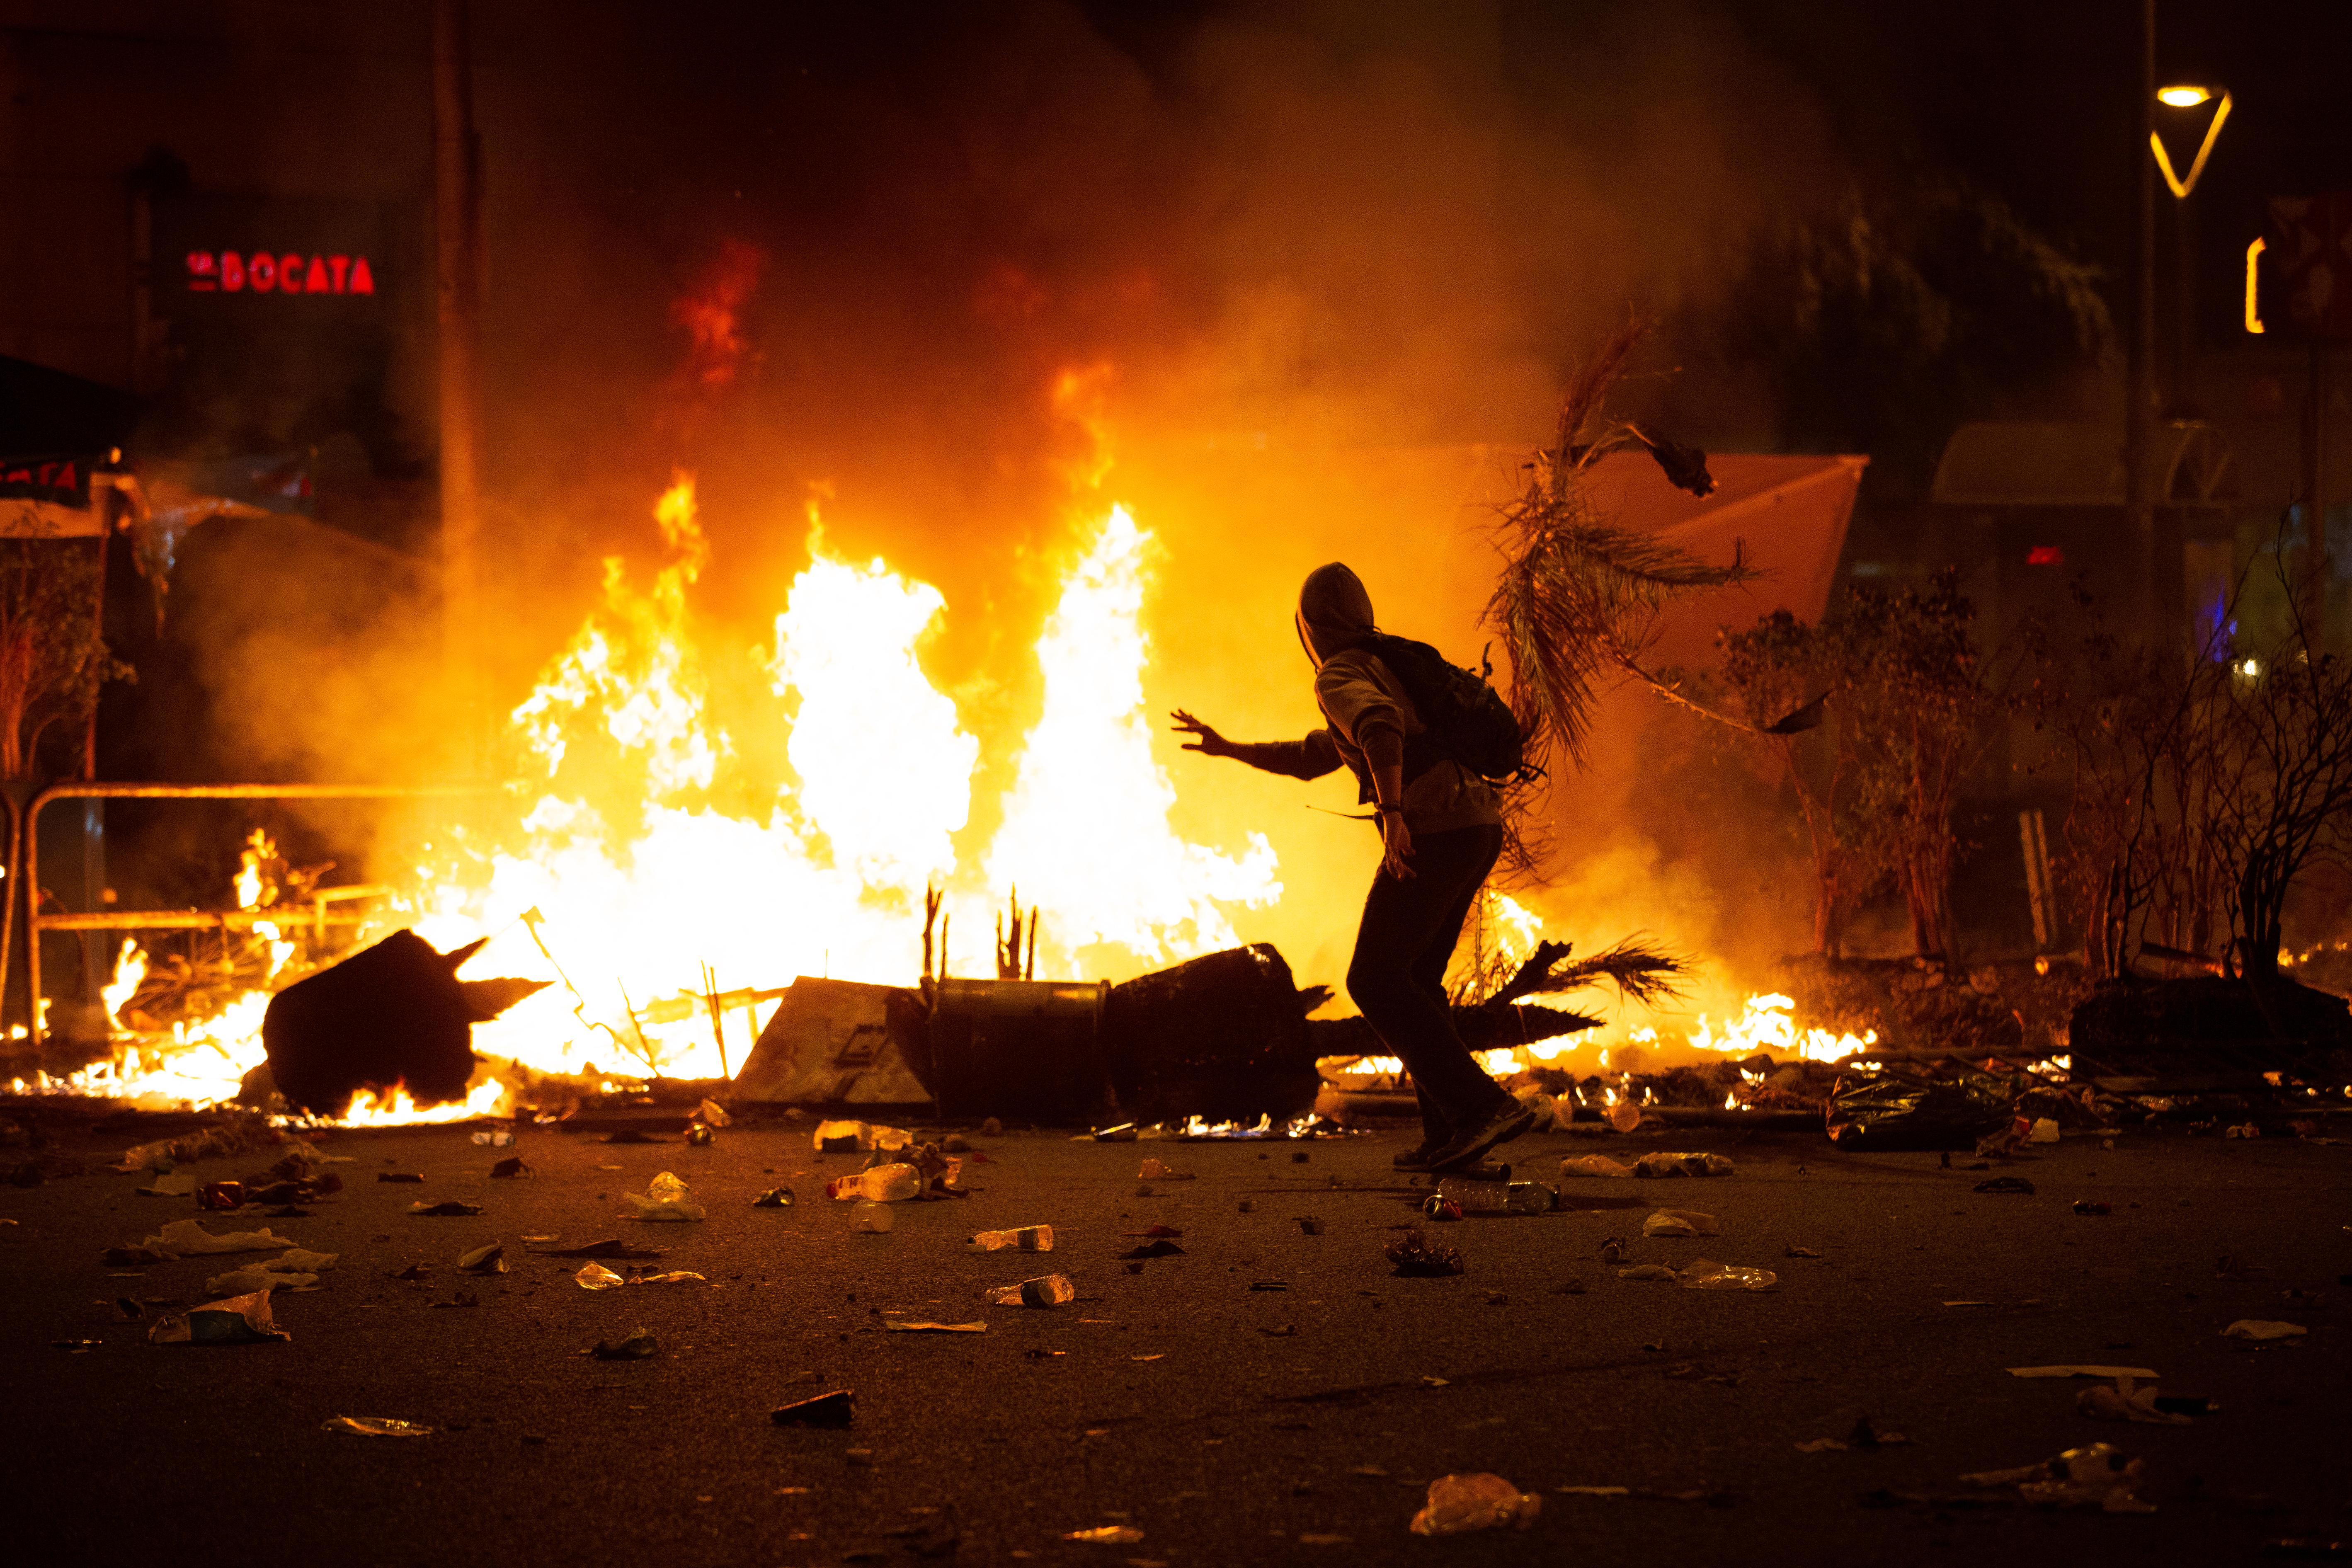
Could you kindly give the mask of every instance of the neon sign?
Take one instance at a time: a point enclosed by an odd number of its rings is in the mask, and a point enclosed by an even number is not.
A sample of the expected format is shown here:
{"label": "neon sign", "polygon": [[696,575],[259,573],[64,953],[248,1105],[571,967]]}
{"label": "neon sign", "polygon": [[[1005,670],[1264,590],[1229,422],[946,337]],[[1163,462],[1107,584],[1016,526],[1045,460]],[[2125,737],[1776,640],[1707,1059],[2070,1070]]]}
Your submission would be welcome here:
{"label": "neon sign", "polygon": [[194,292],[231,292],[374,295],[376,287],[371,264],[365,256],[285,253],[196,250],[186,255],[187,288]]}

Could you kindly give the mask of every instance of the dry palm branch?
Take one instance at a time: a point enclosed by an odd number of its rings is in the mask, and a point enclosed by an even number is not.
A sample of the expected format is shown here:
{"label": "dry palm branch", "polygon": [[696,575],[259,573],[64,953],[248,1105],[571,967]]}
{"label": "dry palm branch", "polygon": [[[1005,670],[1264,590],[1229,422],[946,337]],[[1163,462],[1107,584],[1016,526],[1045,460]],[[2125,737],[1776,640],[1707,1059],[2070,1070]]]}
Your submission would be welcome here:
{"label": "dry palm branch", "polygon": [[1519,1007],[1521,998],[1557,994],[1606,984],[1614,984],[1622,998],[1647,1005],[1679,996],[1692,968],[1685,960],[1635,935],[1582,960],[1569,963],[1571,946],[1566,942],[1540,942],[1507,981],[1482,1001],[1465,1009],[1471,1018],[1485,1020],[1465,1029],[1486,1044],[1506,1044],[1515,1035],[1519,1044],[1601,1026],[1602,1018],[1555,1006]]}
{"label": "dry palm branch", "polygon": [[[1483,617],[1500,632],[1512,665],[1512,705],[1534,757],[1556,749],[1570,762],[1581,766],[1590,745],[1592,708],[1602,683],[1625,675],[1639,679],[1661,695],[1724,722],[1749,728],[1682,695],[1640,664],[1665,606],[1681,597],[1754,578],[1740,546],[1728,565],[1715,566],[1601,516],[1590,492],[1592,466],[1612,452],[1639,447],[1651,453],[1671,482],[1703,498],[1715,489],[1703,454],[1608,415],[1605,402],[1652,324],[1634,315],[1602,341],[1564,395],[1555,442],[1533,455],[1524,492],[1501,508],[1497,533],[1505,565]],[[1780,722],[1791,729],[1809,727],[1802,712]]]}

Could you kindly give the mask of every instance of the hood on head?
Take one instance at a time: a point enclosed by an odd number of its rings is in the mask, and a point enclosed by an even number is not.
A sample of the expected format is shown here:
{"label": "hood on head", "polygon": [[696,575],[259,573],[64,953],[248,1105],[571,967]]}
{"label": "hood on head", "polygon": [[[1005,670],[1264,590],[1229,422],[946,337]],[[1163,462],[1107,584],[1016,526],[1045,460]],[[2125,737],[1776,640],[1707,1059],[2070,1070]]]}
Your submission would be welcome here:
{"label": "hood on head", "polygon": [[1300,640],[1312,661],[1318,665],[1342,649],[1357,646],[1376,629],[1372,604],[1361,581],[1346,564],[1331,562],[1310,572],[1300,590],[1296,622]]}

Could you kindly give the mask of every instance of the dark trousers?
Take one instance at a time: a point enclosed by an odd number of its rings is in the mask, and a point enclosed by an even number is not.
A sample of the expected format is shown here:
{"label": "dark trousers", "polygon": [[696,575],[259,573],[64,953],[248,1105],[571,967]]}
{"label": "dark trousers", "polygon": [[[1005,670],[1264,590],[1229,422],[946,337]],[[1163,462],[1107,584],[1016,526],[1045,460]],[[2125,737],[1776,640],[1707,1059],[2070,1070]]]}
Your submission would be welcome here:
{"label": "dark trousers", "polygon": [[1420,1098],[1425,1131],[1432,1139],[1444,1139],[1497,1112],[1509,1097],[1480,1068],[1454,1027],[1444,985],[1445,974],[1468,912],[1500,852],[1501,827],[1486,825],[1415,837],[1410,879],[1377,872],[1366,902],[1347,980],[1348,994],[1411,1076]]}

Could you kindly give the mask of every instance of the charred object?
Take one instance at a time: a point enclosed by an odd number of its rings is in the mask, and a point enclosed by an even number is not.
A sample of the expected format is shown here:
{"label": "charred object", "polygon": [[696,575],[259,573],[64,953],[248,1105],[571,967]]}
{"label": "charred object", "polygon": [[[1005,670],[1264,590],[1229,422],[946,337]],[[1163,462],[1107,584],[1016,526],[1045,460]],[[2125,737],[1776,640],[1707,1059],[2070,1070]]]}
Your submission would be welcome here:
{"label": "charred object", "polygon": [[463,1100],[476,1060],[471,1047],[472,1025],[491,1020],[548,983],[509,978],[460,981],[456,972],[484,945],[480,941],[444,954],[412,931],[404,930],[275,995],[265,1015],[262,1034],[274,1086],[292,1108],[317,1115],[341,1116],[361,1089],[381,1095],[401,1086],[421,1105]]}
{"label": "charred object", "polygon": [[2285,979],[2204,975],[2150,982],[2131,977],[2102,984],[2073,1011],[2069,1039],[2075,1078],[2093,1077],[2109,1088],[2263,1089],[2270,1073],[2328,1087],[2352,1082],[2352,1007],[2345,998]]}

